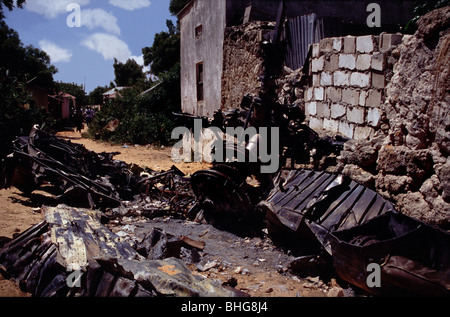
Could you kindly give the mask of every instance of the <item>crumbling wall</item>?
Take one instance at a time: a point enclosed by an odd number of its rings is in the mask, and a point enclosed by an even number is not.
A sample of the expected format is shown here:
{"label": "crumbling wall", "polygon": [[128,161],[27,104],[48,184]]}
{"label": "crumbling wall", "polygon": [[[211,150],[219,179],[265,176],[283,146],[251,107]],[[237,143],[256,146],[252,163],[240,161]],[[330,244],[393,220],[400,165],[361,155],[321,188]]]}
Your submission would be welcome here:
{"label": "crumbling wall", "polygon": [[448,229],[450,216],[450,162],[449,158],[450,148],[449,86],[450,58],[449,50],[450,42],[450,6],[428,13],[418,21],[418,30],[415,35],[405,35],[402,42],[391,54],[398,60],[393,69],[393,76],[385,90],[385,101],[379,109],[385,114],[385,121],[374,137],[367,141],[351,141],[347,143],[340,157],[340,170],[346,175],[375,188],[386,197],[394,201],[398,211],[426,222]]}
{"label": "crumbling wall", "polygon": [[402,34],[387,34],[383,33],[379,36],[370,35],[357,37],[353,36],[326,38],[312,46],[312,57],[309,64],[309,73],[312,78],[312,83],[305,91],[305,113],[309,121],[310,127],[315,130],[322,130],[333,133],[337,133],[352,139],[369,139],[381,127],[383,114],[380,106],[384,99],[384,90],[391,74],[392,63],[389,57],[392,50],[401,40]]}
{"label": "crumbling wall", "polygon": [[259,77],[263,75],[263,57],[260,45],[264,35],[269,31],[265,27],[270,23],[257,21],[233,27],[225,28],[223,69],[222,82],[222,109],[230,109],[239,107],[244,95],[249,94],[257,95],[260,86]]}

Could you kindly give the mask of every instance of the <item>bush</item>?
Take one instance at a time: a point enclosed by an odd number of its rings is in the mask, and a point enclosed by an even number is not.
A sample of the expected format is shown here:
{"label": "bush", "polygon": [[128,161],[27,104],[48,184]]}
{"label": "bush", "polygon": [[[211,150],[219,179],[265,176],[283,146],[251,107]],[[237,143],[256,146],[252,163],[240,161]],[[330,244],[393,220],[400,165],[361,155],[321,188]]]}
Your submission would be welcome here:
{"label": "bush", "polygon": [[[181,102],[179,76],[179,63],[171,71],[166,73],[161,76],[161,81],[156,85],[152,91],[145,95],[141,95],[137,89],[130,89],[121,92],[121,96],[105,105],[97,114],[89,128],[89,136],[116,143],[149,144],[156,144],[167,145],[172,143],[171,137],[171,133],[175,126],[173,119],[173,112],[179,112]],[[119,125],[112,131],[106,129],[107,124],[115,120],[119,120]]]}

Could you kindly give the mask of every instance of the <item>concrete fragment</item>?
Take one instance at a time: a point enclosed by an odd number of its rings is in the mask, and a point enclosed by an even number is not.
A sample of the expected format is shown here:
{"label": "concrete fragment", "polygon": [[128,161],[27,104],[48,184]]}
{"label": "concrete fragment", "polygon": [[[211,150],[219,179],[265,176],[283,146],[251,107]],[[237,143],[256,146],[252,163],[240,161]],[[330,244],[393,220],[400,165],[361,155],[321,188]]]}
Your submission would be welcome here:
{"label": "concrete fragment", "polygon": [[350,74],[346,72],[342,71],[338,71],[333,74],[333,81],[335,86],[348,86],[350,83]]}
{"label": "concrete fragment", "polygon": [[331,73],[327,72],[323,72],[322,71],[320,80],[321,86],[329,86],[333,85],[333,77]]}
{"label": "concrete fragment", "polygon": [[356,48],[357,52],[362,53],[369,53],[373,52],[374,48],[374,36],[372,35],[368,35],[366,36],[360,36],[356,38]]}
{"label": "concrete fragment", "polygon": [[342,91],[342,102],[355,106],[359,104],[359,91],[351,88],[347,88]]}
{"label": "concrete fragment", "polygon": [[340,121],[339,124],[339,133],[343,136],[352,139],[354,136],[354,132],[355,126],[352,124],[345,122]]}
{"label": "concrete fragment", "polygon": [[332,119],[336,119],[342,117],[346,114],[346,107],[340,104],[332,104],[331,107],[331,117]]}
{"label": "concrete fragment", "polygon": [[374,129],[370,127],[366,127],[360,126],[355,128],[354,139],[359,140],[365,140],[371,138],[374,133]]}
{"label": "concrete fragment", "polygon": [[350,70],[354,70],[356,66],[356,59],[354,55],[350,54],[343,54],[339,55],[339,68],[349,69]]}
{"label": "concrete fragment", "polygon": [[344,38],[344,53],[354,54],[356,51],[356,41],[354,36],[348,36]]}
{"label": "concrete fragment", "polygon": [[370,69],[372,61],[372,56],[369,54],[362,54],[358,55],[356,63],[356,69],[359,70],[364,71]]}
{"label": "concrete fragment", "polygon": [[350,80],[350,84],[353,86],[355,86],[363,88],[368,87],[370,84],[370,75],[363,73],[357,72],[355,72],[351,74]]}

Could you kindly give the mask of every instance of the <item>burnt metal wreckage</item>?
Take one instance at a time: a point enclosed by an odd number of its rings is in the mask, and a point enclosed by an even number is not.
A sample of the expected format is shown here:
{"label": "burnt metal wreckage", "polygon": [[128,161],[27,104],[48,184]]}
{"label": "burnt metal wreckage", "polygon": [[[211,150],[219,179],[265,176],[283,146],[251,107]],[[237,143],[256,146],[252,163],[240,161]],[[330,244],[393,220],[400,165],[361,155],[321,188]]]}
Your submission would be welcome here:
{"label": "burnt metal wreckage", "polygon": [[[344,176],[311,170],[294,170],[294,164],[312,158],[316,161],[331,154],[339,155],[347,139],[340,137],[320,137],[304,123],[304,113],[296,106],[281,104],[276,101],[276,78],[280,71],[280,41],[285,11],[284,1],[281,1],[276,28],[271,38],[261,44],[265,53],[264,71],[258,96],[244,96],[240,109],[216,112],[211,124],[224,129],[228,126],[278,127],[280,131],[280,166],[284,166],[289,158],[291,163],[291,169],[281,169],[275,174],[266,175],[259,173],[261,162],[248,163],[231,160],[225,163],[214,163],[211,169],[194,173],[191,178],[192,188],[198,200],[190,216],[200,218],[226,229],[238,232],[267,226],[270,237],[281,245],[286,246],[300,256],[290,267],[311,272],[311,264],[318,266],[312,269],[315,273],[322,264],[336,272],[340,278],[374,295],[401,295],[450,296],[450,233],[401,214],[396,211],[392,203],[374,191]],[[376,264],[380,269],[381,287],[369,287],[367,282],[370,264]],[[253,146],[249,140],[245,149],[247,158]],[[249,177],[253,177],[258,185],[249,184]],[[235,143],[235,156],[239,148]]]}
{"label": "burnt metal wreckage", "polygon": [[[281,2],[276,31],[271,39],[263,43],[265,54],[265,74],[261,79],[261,88],[259,96],[245,96],[239,109],[216,113],[211,124],[218,127],[280,127],[280,166],[284,166],[289,158],[292,166],[272,174],[260,174],[261,162],[249,163],[233,161],[215,162],[210,170],[197,171],[188,179],[175,167],[166,172],[159,173],[114,160],[114,153],[96,154],[70,142],[61,140],[34,127],[29,137],[18,138],[2,170],[1,187],[12,185],[27,192],[47,183],[59,188],[58,207],[45,207],[45,220],[5,244],[0,250],[0,272],[18,283],[23,290],[37,296],[246,296],[242,292],[192,274],[182,261],[173,257],[182,244],[190,248],[202,248],[201,242],[184,237],[170,237],[159,231],[151,232],[134,248],[103,224],[132,213],[152,217],[175,211],[177,216],[210,223],[216,227],[241,234],[257,234],[264,226],[274,242],[292,251],[298,257],[289,266],[296,271],[319,271],[323,267],[334,272],[343,280],[373,295],[405,295],[450,296],[450,235],[446,232],[396,212],[393,204],[374,191],[342,175],[313,170],[293,169],[294,163],[309,160],[311,151],[315,160],[333,153],[338,155],[346,140],[342,138],[322,137],[302,123],[304,118],[300,108],[276,103],[275,83],[280,63],[277,55],[284,17],[284,2]],[[368,286],[369,266],[374,264],[379,267],[380,287]],[[177,115],[188,124],[197,117],[190,115]],[[249,140],[244,155],[248,155],[254,147]],[[225,144],[236,150],[243,149],[235,145]]]}

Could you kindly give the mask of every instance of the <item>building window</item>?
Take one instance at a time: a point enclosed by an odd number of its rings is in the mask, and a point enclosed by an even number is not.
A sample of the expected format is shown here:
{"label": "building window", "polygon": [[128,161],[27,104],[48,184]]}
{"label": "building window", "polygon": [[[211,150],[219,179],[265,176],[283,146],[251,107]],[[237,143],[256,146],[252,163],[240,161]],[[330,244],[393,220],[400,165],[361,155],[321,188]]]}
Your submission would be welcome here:
{"label": "building window", "polygon": [[202,63],[198,63],[196,67],[196,75],[197,95],[197,101],[203,101],[204,99],[203,81],[204,73],[203,67],[203,63],[201,62]]}
{"label": "building window", "polygon": [[200,25],[196,27],[195,30],[195,36],[197,40],[200,39],[201,35],[202,37],[203,30],[202,25]]}

